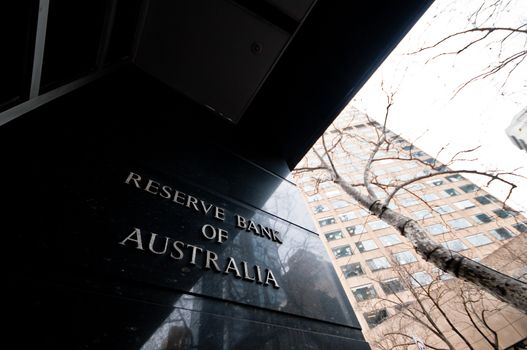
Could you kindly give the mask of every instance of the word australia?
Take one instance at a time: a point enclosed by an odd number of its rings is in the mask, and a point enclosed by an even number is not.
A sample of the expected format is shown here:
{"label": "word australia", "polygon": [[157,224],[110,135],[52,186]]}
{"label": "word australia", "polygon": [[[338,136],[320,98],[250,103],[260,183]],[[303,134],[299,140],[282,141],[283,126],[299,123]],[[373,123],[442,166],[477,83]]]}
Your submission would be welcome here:
{"label": "word australia", "polygon": [[247,262],[243,261],[237,262],[235,258],[229,257],[222,261],[215,252],[165,236],[154,233],[148,233],[138,228],[134,228],[132,232],[118,243],[121,245],[158,255],[166,255],[175,260],[187,259],[189,264],[200,267],[205,270],[221,273],[225,275],[232,275],[237,278],[265,286],[271,285],[275,288],[280,288],[273,273],[270,269],[255,265],[250,268]]}

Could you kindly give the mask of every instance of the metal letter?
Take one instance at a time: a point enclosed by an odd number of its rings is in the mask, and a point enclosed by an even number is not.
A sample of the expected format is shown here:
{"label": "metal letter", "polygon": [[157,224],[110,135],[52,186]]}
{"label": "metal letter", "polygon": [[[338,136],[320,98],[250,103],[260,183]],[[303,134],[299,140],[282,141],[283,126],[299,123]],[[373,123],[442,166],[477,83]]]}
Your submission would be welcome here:
{"label": "metal letter", "polygon": [[132,172],[131,171],[128,177],[125,181],[126,184],[129,184],[131,180],[132,181],[134,182],[137,188],[141,188],[137,181],[141,181],[141,176]]}
{"label": "metal letter", "polygon": [[211,262],[214,267],[214,270],[218,271],[216,272],[221,272],[221,271],[217,264],[218,257],[216,253],[212,252],[213,251],[206,250],[206,263],[204,268],[207,269],[211,269],[210,264]]}
{"label": "metal letter", "polygon": [[271,270],[270,269],[266,269],[267,273],[266,278],[265,285],[268,285],[270,280],[273,284],[273,287],[277,289],[281,288],[280,287],[276,281],[276,280]]}
{"label": "metal letter", "polygon": [[[202,226],[202,233],[204,237],[210,240],[213,240],[216,236],[216,230],[213,226],[209,224],[206,224]],[[206,230],[208,228],[210,228],[212,231],[212,235],[210,236],[208,236]]]}
{"label": "metal letter", "polygon": [[[142,242],[140,229],[136,228],[134,228],[134,231],[122,241],[120,242],[118,243],[122,245],[127,245],[124,243],[129,240],[137,243],[137,245],[136,249],[143,250],[144,250],[143,247]],[[136,239],[133,239],[132,236],[136,235]]]}
{"label": "metal letter", "polygon": [[187,243],[187,247],[192,248],[192,252],[190,264],[195,265],[196,265],[195,258],[196,260],[196,250],[199,250],[201,253],[203,250],[203,249],[199,247],[188,244]]}
{"label": "metal letter", "polygon": [[161,252],[157,252],[154,250],[154,246],[157,235],[156,233],[151,233],[151,237],[149,243],[149,249],[152,253],[156,254],[161,255],[166,253],[169,239],[168,237],[164,236],[165,237],[165,241],[164,250]]}
{"label": "metal letter", "polygon": [[251,277],[248,272],[247,262],[243,261],[241,263],[243,267],[243,274],[244,272],[243,279],[246,280],[251,281],[255,281],[255,277]]}
{"label": "metal letter", "polygon": [[182,249],[185,245],[186,244],[180,241],[176,241],[174,242],[173,243],[173,248],[176,250],[178,255],[176,256],[174,256],[171,252],[170,257],[176,260],[178,260],[182,259],[184,255],[182,250],[177,246],[180,245]]}
{"label": "metal letter", "polygon": [[229,274],[229,271],[232,270],[235,272],[235,276],[238,278],[241,278],[241,275],[239,271],[235,261],[234,258],[230,257],[228,257],[228,263],[225,269],[224,274]]}
{"label": "metal letter", "polygon": [[236,221],[236,227],[245,229],[247,226],[246,227],[246,222],[245,218],[242,217],[236,214],[235,213]]}
{"label": "metal letter", "polygon": [[[160,184],[150,179],[149,180],[145,188],[145,192],[146,191],[153,194],[158,194],[158,192]],[[150,188],[153,188],[155,191],[156,192],[150,191]],[[154,184],[156,185],[153,185]]]}

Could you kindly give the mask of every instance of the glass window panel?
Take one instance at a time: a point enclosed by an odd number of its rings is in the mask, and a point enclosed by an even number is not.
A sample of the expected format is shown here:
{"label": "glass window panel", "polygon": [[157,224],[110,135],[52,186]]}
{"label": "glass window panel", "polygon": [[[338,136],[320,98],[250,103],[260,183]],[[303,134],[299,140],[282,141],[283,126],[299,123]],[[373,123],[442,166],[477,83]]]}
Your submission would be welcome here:
{"label": "glass window panel", "polygon": [[466,239],[474,246],[480,246],[492,243],[492,240],[487,237],[486,235],[481,233],[482,234],[471,235],[473,236],[467,236]]}
{"label": "glass window panel", "polygon": [[337,259],[343,257],[352,255],[351,247],[348,245],[344,246],[342,246],[336,247],[332,249],[334,255]]}
{"label": "glass window panel", "polygon": [[453,175],[446,176],[446,179],[451,182],[456,182],[464,179],[461,175],[457,174],[453,174]]}
{"label": "glass window panel", "polygon": [[490,231],[493,236],[497,239],[500,240],[505,240],[513,237],[513,235],[510,231],[505,228],[497,228],[499,229],[492,230]]}
{"label": "glass window panel", "polygon": [[459,195],[459,194],[455,189],[451,188],[447,189],[446,188],[443,192],[445,193],[445,197],[450,197]]}
{"label": "glass window panel", "polygon": [[339,215],[339,219],[343,222],[349,221],[357,217],[356,216],[353,212],[347,212]]}
{"label": "glass window panel", "polygon": [[464,250],[468,249],[468,248],[464,243],[457,239],[456,240],[452,240],[445,242],[441,243],[442,246],[452,251],[458,252]]}
{"label": "glass window panel", "polygon": [[404,252],[394,253],[393,256],[400,265],[404,265],[409,263],[416,262],[417,260],[417,258],[409,251],[402,251]]}
{"label": "glass window panel", "polygon": [[457,219],[448,221],[448,224],[453,228],[457,230],[466,228],[472,226],[469,221],[463,218],[459,218],[461,219]]}
{"label": "glass window panel", "polygon": [[373,286],[373,285],[370,284],[368,285],[356,287],[351,289],[353,294],[358,302],[370,299],[376,298],[377,294]]}
{"label": "glass window panel", "polygon": [[376,220],[378,221],[373,221],[368,223],[368,226],[373,230],[377,230],[382,229],[388,227],[389,227],[389,225],[385,223],[385,222],[381,220]]}
{"label": "glass window panel", "polygon": [[413,215],[416,219],[420,220],[422,219],[431,218],[432,216],[432,214],[427,210],[421,210],[413,213]]}
{"label": "glass window panel", "polygon": [[459,187],[462,191],[466,193],[470,193],[475,192],[479,190],[479,187],[473,184],[467,184]]}
{"label": "glass window panel", "polygon": [[320,205],[315,206],[313,209],[313,210],[315,214],[323,212],[330,210],[328,206],[320,204]]}
{"label": "glass window panel", "polygon": [[366,231],[363,225],[352,225],[354,226],[350,226],[346,227],[346,229],[350,235],[360,234]]}
{"label": "glass window panel", "polygon": [[492,211],[499,217],[503,219],[510,217],[512,217],[512,215],[509,211],[502,209],[496,209]]}
{"label": "glass window panel", "polygon": [[433,280],[432,276],[426,272],[422,271],[421,272],[417,272],[413,274],[412,275],[411,283],[416,287],[419,286],[424,286],[430,284]]}
{"label": "glass window panel", "polygon": [[379,310],[368,312],[363,313],[363,317],[364,317],[367,323],[370,328],[373,328],[380,324],[389,317],[386,309],[384,308]]}
{"label": "glass window panel", "polygon": [[335,224],[336,222],[336,220],[332,217],[325,217],[327,218],[323,218],[318,221],[320,227],[326,226],[328,225]]}
{"label": "glass window panel", "polygon": [[427,184],[431,185],[429,186],[434,186],[434,187],[443,185],[443,180],[439,179],[435,179],[433,180],[427,181]]}
{"label": "glass window panel", "polygon": [[342,266],[341,265],[341,269],[345,278],[349,278],[362,275],[364,274],[364,272],[360,263],[352,263]]}
{"label": "glass window panel", "polygon": [[349,203],[347,201],[343,200],[338,200],[331,203],[333,207],[333,208],[338,209],[343,208],[349,205]]}
{"label": "glass window panel", "polygon": [[448,231],[448,230],[444,225],[440,224],[435,224],[426,227],[426,231],[432,235],[436,235],[444,233]]}
{"label": "glass window panel", "polygon": [[480,224],[489,223],[493,221],[494,221],[494,219],[488,215],[484,213],[481,213],[474,216],[473,217],[474,220]]}
{"label": "glass window panel", "polygon": [[328,241],[331,241],[344,238],[343,233],[339,230],[340,231],[336,231],[325,233],[325,236]]}
{"label": "glass window panel", "polygon": [[401,203],[403,207],[407,207],[415,205],[416,205],[420,202],[415,198],[404,198],[400,200],[400,204]]}
{"label": "glass window panel", "polygon": [[391,266],[389,262],[386,257],[378,257],[380,258],[375,258],[367,260],[366,261],[367,264],[369,268],[373,271],[377,271],[383,269],[385,269],[391,267]]}
{"label": "glass window panel", "polygon": [[397,293],[405,290],[404,286],[398,278],[393,278],[395,279],[386,280],[381,282],[380,284],[381,288],[384,292],[386,295]]}
{"label": "glass window panel", "polygon": [[420,198],[427,202],[434,201],[440,199],[440,197],[435,194],[432,193],[428,194],[423,194]]}
{"label": "glass window panel", "polygon": [[401,243],[402,243],[398,235],[394,234],[389,234],[391,235],[380,236],[379,239],[381,242],[385,247],[395,245]]}
{"label": "glass window panel", "polygon": [[517,223],[512,225],[517,231],[522,233],[527,232],[527,227],[526,223]]}
{"label": "glass window panel", "polygon": [[433,210],[441,215],[449,213],[451,213],[457,211],[448,205],[440,205],[442,206],[433,207]]}
{"label": "glass window panel", "polygon": [[455,202],[454,205],[456,207],[459,209],[467,209],[475,207],[475,204],[473,203],[469,200],[462,200],[464,201]]}
{"label": "glass window panel", "polygon": [[359,251],[362,252],[374,250],[378,248],[376,244],[373,240],[363,240],[365,241],[360,241],[355,243]]}

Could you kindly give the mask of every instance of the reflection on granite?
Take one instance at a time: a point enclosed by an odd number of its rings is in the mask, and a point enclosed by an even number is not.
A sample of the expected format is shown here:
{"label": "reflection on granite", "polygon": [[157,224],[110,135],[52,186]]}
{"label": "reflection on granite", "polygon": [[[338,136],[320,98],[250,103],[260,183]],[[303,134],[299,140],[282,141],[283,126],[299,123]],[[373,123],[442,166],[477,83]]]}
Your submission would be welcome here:
{"label": "reflection on granite", "polygon": [[[155,185],[147,190],[125,182],[130,172],[129,168],[113,168],[92,170],[106,175],[102,177],[86,176],[82,189],[76,188],[65,205],[64,226],[69,233],[68,240],[58,240],[54,248],[72,268],[77,265],[90,271],[153,284],[173,289],[336,323],[353,327],[360,327],[342,290],[326,253],[317,235],[291,223],[229,198],[211,193],[187,182],[161,175],[152,175],[143,169],[133,171],[145,178],[179,191],[181,198],[193,197],[204,202],[204,208],[217,207],[224,211],[224,220],[215,219],[212,208],[205,214],[201,208],[179,204],[172,199],[153,194]],[[205,237],[202,230],[204,225],[224,230],[229,236],[223,243]],[[261,233],[262,227],[276,233],[282,242],[270,239]],[[236,227],[240,216],[246,219],[246,227],[253,223],[252,230]],[[266,271],[270,271],[279,288],[267,279]],[[79,207],[79,198],[91,198]],[[82,246],[81,250],[67,249],[72,246]],[[78,222],[87,223],[80,228]]]}

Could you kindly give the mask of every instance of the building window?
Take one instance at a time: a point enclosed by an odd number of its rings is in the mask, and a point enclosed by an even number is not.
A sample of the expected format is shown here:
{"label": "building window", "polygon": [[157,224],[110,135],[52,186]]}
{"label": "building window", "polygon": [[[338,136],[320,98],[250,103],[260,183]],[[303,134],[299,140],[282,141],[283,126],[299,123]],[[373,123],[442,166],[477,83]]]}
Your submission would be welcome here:
{"label": "building window", "polygon": [[459,209],[467,209],[475,207],[475,204],[473,203],[469,200],[462,200],[464,201],[455,202],[454,205],[455,206]]}
{"label": "building window", "polygon": [[382,229],[388,227],[389,227],[389,225],[385,223],[385,222],[381,220],[376,220],[378,221],[373,221],[369,223],[368,224],[371,229],[375,231],[376,230]]}
{"label": "building window", "polygon": [[505,228],[498,228],[490,231],[493,236],[497,239],[500,240],[505,240],[513,237],[513,235],[510,231]]}
{"label": "building window", "polygon": [[349,205],[349,203],[347,201],[343,200],[338,200],[331,203],[334,209],[338,209],[343,208]]}
{"label": "building window", "polygon": [[447,189],[446,188],[443,192],[445,193],[445,197],[450,197],[459,195],[459,194],[455,189],[451,188]]}
{"label": "building window", "polygon": [[417,152],[412,152],[412,156],[415,157],[420,157],[425,156],[425,153],[422,151],[415,151]]}
{"label": "building window", "polygon": [[356,287],[351,289],[353,294],[358,302],[375,298],[377,297],[377,294],[372,284]]}
{"label": "building window", "polygon": [[457,230],[458,230],[473,226],[471,225],[469,221],[463,218],[459,218],[461,219],[457,219],[448,221],[448,224],[453,228]]}
{"label": "building window", "polygon": [[380,324],[389,317],[386,309],[384,308],[382,309],[369,312],[363,313],[363,316],[367,323],[370,328],[373,328]]}
{"label": "building window", "polygon": [[361,234],[361,233],[365,232],[365,229],[363,225],[352,225],[354,226],[350,226],[346,227],[347,232],[351,235]]}
{"label": "building window", "polygon": [[400,201],[403,207],[407,207],[415,205],[416,205],[420,202],[417,199],[413,198],[403,198],[405,199],[401,199]]}
{"label": "building window", "polygon": [[346,246],[341,246],[333,248],[332,250],[334,255],[337,259],[343,257],[352,255],[351,247],[348,245],[344,245]]}
{"label": "building window", "polygon": [[480,196],[473,198],[481,204],[486,205],[495,202],[497,202],[497,199],[494,197],[490,195],[483,195],[485,196]]}
{"label": "building window", "polygon": [[414,287],[429,285],[428,284],[432,283],[433,279],[431,275],[426,272],[422,271],[420,272],[413,273],[412,276],[411,282]]}
{"label": "building window", "polygon": [[420,198],[425,201],[428,202],[434,201],[440,199],[440,197],[435,194],[431,193],[429,194],[423,194]]}
{"label": "building window", "polygon": [[326,236],[327,241],[331,241],[344,238],[343,233],[339,230],[340,231],[335,231],[327,233],[325,233],[325,238]]}
{"label": "building window", "polygon": [[434,186],[435,187],[443,185],[443,180],[439,179],[435,179],[433,180],[427,181],[427,182],[430,186]]}
{"label": "building window", "polygon": [[487,237],[486,235],[482,234],[475,234],[477,235],[467,236],[466,238],[472,245],[476,247],[481,246],[492,243],[492,240]]}
{"label": "building window", "polygon": [[413,213],[414,217],[419,220],[429,218],[433,217],[432,216],[432,214],[427,210],[421,210]]}
{"label": "building window", "polygon": [[348,212],[339,215],[339,219],[343,222],[349,221],[357,217],[356,216],[353,212]]}
{"label": "building window", "polygon": [[442,234],[448,231],[448,230],[444,225],[440,224],[435,224],[426,227],[426,231],[432,235],[435,235]]}
{"label": "building window", "polygon": [[306,199],[308,199],[308,202],[312,202],[317,201],[322,199],[321,195],[320,194],[317,194],[310,196]]}
{"label": "building window", "polygon": [[507,218],[512,216],[510,212],[506,210],[502,209],[496,209],[492,211],[499,217],[503,219]]}
{"label": "building window", "polygon": [[322,219],[318,221],[320,227],[326,226],[328,225],[335,224],[336,222],[336,220],[332,217],[325,217],[327,218],[322,218]]}
{"label": "building window", "polygon": [[314,213],[316,214],[330,210],[328,209],[330,208],[326,206],[321,204],[322,205],[318,205],[313,208]]}
{"label": "building window", "polygon": [[406,151],[410,151],[412,150],[414,146],[412,145],[408,145],[401,148]]}
{"label": "building window", "polygon": [[473,215],[473,219],[480,224],[482,224],[489,223],[493,221],[493,218],[484,213],[481,213],[474,216]]}
{"label": "building window", "polygon": [[326,192],[326,197],[329,198],[337,196],[340,194],[340,191],[336,190],[334,190]]}
{"label": "building window", "polygon": [[457,174],[453,174],[453,175],[446,176],[446,179],[451,182],[455,182],[460,181],[464,179],[461,175]]}
{"label": "building window", "polygon": [[345,278],[348,278],[362,275],[365,273],[364,272],[360,263],[351,263],[353,264],[348,264],[341,267],[341,269]]}
{"label": "building window", "polygon": [[440,205],[442,206],[433,207],[433,210],[441,215],[454,212],[457,211],[451,207],[447,205]]}
{"label": "building window", "polygon": [[378,248],[376,244],[373,240],[363,240],[365,241],[360,241],[355,243],[357,247],[360,252],[364,252],[373,250],[378,249]]}
{"label": "building window", "polygon": [[387,257],[378,257],[380,258],[375,258],[367,260],[366,261],[367,264],[371,271],[376,271],[384,269],[391,267],[391,266],[386,258]]}
{"label": "building window", "polygon": [[527,227],[526,223],[517,223],[512,225],[518,232],[522,233],[527,232]]}
{"label": "building window", "polygon": [[363,209],[359,209],[357,212],[360,217],[364,217],[369,215],[368,211],[367,211]]}
{"label": "building window", "polygon": [[462,191],[466,193],[470,193],[475,192],[479,190],[479,187],[473,184],[467,184],[459,187]]}
{"label": "building window", "polygon": [[395,245],[401,243],[402,243],[398,235],[394,234],[389,234],[391,235],[385,235],[378,238],[385,247]]}
{"label": "building window", "polygon": [[386,295],[397,293],[405,290],[404,286],[402,284],[398,278],[395,278],[387,280],[381,282],[380,284],[381,288],[384,292]]}
{"label": "building window", "polygon": [[401,252],[393,254],[393,256],[398,263],[398,264],[403,265],[410,263],[416,262],[417,260],[417,258],[409,251],[405,251]]}
{"label": "building window", "polygon": [[436,161],[434,158],[427,158],[429,159],[425,159],[423,162],[430,165],[434,165]]}
{"label": "building window", "polygon": [[415,183],[413,184],[408,186],[407,188],[412,191],[416,191],[421,190],[425,188],[425,186],[419,183]]}
{"label": "building window", "polygon": [[456,240],[452,240],[441,243],[442,246],[452,251],[458,252],[461,251],[468,249],[468,247],[462,242],[458,239],[454,239]]}

